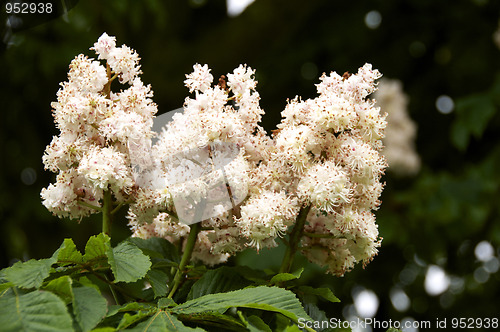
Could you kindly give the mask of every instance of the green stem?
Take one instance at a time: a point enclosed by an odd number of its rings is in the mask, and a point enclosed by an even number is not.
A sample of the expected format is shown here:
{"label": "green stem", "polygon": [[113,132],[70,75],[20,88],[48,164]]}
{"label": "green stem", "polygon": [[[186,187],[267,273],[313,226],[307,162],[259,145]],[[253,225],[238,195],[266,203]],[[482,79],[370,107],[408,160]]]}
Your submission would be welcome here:
{"label": "green stem", "polygon": [[93,209],[97,211],[102,212],[102,208],[98,206],[93,205],[84,201],[78,201],[78,205]]}
{"label": "green stem", "polygon": [[110,212],[112,215],[116,213],[120,210],[122,206],[126,204],[125,202],[122,202],[120,203]]}
{"label": "green stem", "polygon": [[183,280],[184,271],[185,267],[189,262],[196,242],[197,236],[201,229],[201,221],[190,226],[190,231],[184,251],[180,262],[179,267],[174,277],[173,281],[174,283],[167,298],[172,298],[175,293],[179,287]]}
{"label": "green stem", "polygon": [[311,208],[311,205],[301,208],[295,224],[289,237],[289,244],[287,247],[283,261],[279,272],[282,273],[289,273],[293,262],[294,257],[300,243],[300,240],[303,234],[304,227],[306,222],[307,216]]}
{"label": "green stem", "polygon": [[109,236],[111,235],[112,213],[113,206],[112,205],[112,200],[111,191],[109,190],[105,190],[103,194],[103,200],[102,211],[103,215],[102,220],[102,232],[108,235]]}
{"label": "green stem", "polygon": [[110,281],[109,280],[107,276],[104,276],[104,277],[108,284],[108,286],[111,292],[116,304],[119,305],[121,304],[119,300],[118,294],[116,293],[114,288]]}
{"label": "green stem", "polygon": [[178,221],[179,221],[179,217],[178,216],[174,211],[171,211],[167,209],[166,210],[162,210],[161,212],[165,212],[171,217]]}

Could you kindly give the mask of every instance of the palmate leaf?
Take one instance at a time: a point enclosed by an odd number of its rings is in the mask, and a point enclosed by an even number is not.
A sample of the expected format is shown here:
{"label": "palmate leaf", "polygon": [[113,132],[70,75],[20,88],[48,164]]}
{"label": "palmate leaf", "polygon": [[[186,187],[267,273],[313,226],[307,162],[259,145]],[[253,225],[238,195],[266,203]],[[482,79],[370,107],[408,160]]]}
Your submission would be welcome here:
{"label": "palmate leaf", "polygon": [[94,260],[98,260],[107,259],[106,253],[111,250],[110,237],[104,233],[100,233],[100,234],[90,237],[86,245],[85,249],[85,253],[83,257],[83,262],[89,262]]}
{"label": "palmate leaf", "polygon": [[168,290],[167,286],[168,278],[167,274],[160,270],[156,269],[152,269],[147,272],[146,279],[150,284],[153,290],[155,298],[157,297],[161,297],[166,295]]}
{"label": "palmate leaf", "polygon": [[244,319],[238,319],[232,316],[212,311],[204,312],[205,313],[186,315],[179,315],[178,319],[183,322],[188,322],[197,325],[210,326],[219,329],[235,331],[240,331],[245,330],[245,326],[249,327]]}
{"label": "palmate leaf", "polygon": [[111,269],[115,277],[115,282],[134,282],[144,277],[151,266],[151,263],[149,257],[143,254],[141,250],[131,242],[125,241],[114,248],[110,249],[106,252]]}
{"label": "palmate leaf", "polygon": [[340,301],[333,293],[329,288],[315,288],[308,286],[302,286],[298,287],[298,292],[302,292],[308,294],[315,295],[323,298],[328,301],[335,303]]}
{"label": "palmate leaf", "polygon": [[72,320],[67,310],[65,303],[57,296],[51,292],[38,290],[26,294],[20,295],[14,289],[10,289],[8,294],[4,294],[0,299],[0,330],[7,332],[31,332],[35,331],[40,332],[68,332],[73,331]]}
{"label": "palmate leaf", "polygon": [[259,317],[254,315],[247,317],[246,321],[247,325],[247,329],[248,328],[250,332],[272,332],[271,328]]}
{"label": "palmate leaf", "polygon": [[107,311],[107,304],[106,300],[95,288],[83,286],[85,287],[77,287],[73,288],[73,293],[74,297],[73,304],[73,312],[76,320],[82,331],[88,331],[95,327],[106,315]]}
{"label": "palmate leaf", "polygon": [[57,255],[57,263],[62,266],[74,264],[81,264],[83,261],[83,256],[77,249],[72,239],[65,239],[64,241],[58,250]]}
{"label": "palmate leaf", "polygon": [[177,248],[172,243],[165,239],[155,237],[147,239],[142,239],[137,237],[134,237],[127,240],[133,243],[139,248],[147,255],[153,258],[179,263],[180,261],[180,257]]}
{"label": "palmate leaf", "polygon": [[26,262],[17,262],[12,266],[4,270],[4,275],[7,280],[11,282],[15,285],[22,288],[39,288],[42,284],[45,278],[49,276],[51,265],[56,262],[56,258],[52,257],[52,258],[36,260],[33,259]]}
{"label": "palmate leaf", "polygon": [[138,322],[142,321],[146,317],[151,316],[151,313],[144,311],[140,311],[134,314],[125,313],[120,321],[120,322],[117,328],[119,330],[123,330],[133,325]]}
{"label": "palmate leaf", "polygon": [[181,332],[186,331],[201,332],[205,330],[198,328],[192,328],[185,326],[182,322],[178,320],[176,316],[169,312],[160,310],[149,319],[139,324],[135,327],[130,329],[126,329],[125,331],[134,332],[168,332],[177,331]]}
{"label": "palmate leaf", "polygon": [[71,303],[73,300],[72,279],[66,275],[50,281],[47,285],[43,286],[42,289],[50,291],[54,293],[60,297],[67,304]]}
{"label": "palmate leaf", "polygon": [[192,287],[187,298],[189,300],[197,298],[208,294],[221,293],[241,289],[251,284],[251,282],[241,276],[238,272],[236,268],[228,267],[223,266],[217,269],[207,271]]}
{"label": "palmate leaf", "polygon": [[295,322],[302,318],[308,321],[312,319],[306,314],[299,301],[293,293],[282,288],[274,287],[259,286],[254,288],[248,288],[231,292],[206,295],[196,299],[188,301],[173,308],[172,312],[180,314],[190,314],[201,313],[207,311],[215,311],[232,307],[241,307],[258,309],[276,312],[280,313]]}
{"label": "palmate leaf", "polygon": [[293,273],[281,273],[274,275],[270,281],[271,284],[277,284],[279,283],[297,279],[299,279],[301,275],[304,270],[304,268],[302,268],[297,271]]}
{"label": "palmate leaf", "polygon": [[108,317],[112,316],[118,313],[125,312],[146,311],[151,312],[155,312],[156,308],[151,304],[132,302],[130,302],[123,305],[113,305],[108,307],[108,311],[107,316]]}

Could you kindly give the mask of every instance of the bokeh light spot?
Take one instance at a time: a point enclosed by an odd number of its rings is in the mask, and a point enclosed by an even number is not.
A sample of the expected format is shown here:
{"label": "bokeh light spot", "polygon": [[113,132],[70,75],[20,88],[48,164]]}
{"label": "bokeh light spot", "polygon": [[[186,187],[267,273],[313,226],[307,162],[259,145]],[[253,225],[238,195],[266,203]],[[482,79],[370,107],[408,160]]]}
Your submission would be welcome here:
{"label": "bokeh light spot", "polygon": [[24,168],[21,172],[21,180],[23,183],[24,184],[29,186],[30,185],[34,184],[37,178],[37,174],[35,170],[32,168],[30,167],[26,167],[28,168]]}
{"label": "bokeh light spot", "polygon": [[477,259],[483,262],[485,262],[489,260],[494,257],[494,249],[492,245],[487,241],[482,241],[477,244],[475,248],[474,253]]}
{"label": "bokeh light spot", "polygon": [[424,283],[425,289],[428,294],[432,296],[438,295],[442,293],[447,290],[450,284],[450,279],[442,268],[436,265],[430,265],[427,270]]}
{"label": "bokeh light spot", "polygon": [[414,318],[410,317],[406,317],[401,321],[402,331],[405,332],[417,332],[420,330],[416,327],[418,324],[418,323]]}
{"label": "bokeh light spot", "polygon": [[401,289],[397,287],[395,287],[391,289],[390,294],[390,298],[393,306],[396,310],[400,312],[404,312],[408,310],[409,309],[411,304],[409,298],[405,292]]}
{"label": "bokeh light spot", "polygon": [[498,272],[499,268],[500,268],[500,264],[499,260],[495,257],[491,258],[491,259],[484,263],[484,267],[486,271],[490,273],[494,273]]}
{"label": "bokeh light spot", "polygon": [[364,318],[369,318],[374,317],[378,309],[379,305],[379,300],[377,296],[373,291],[365,289],[361,289],[363,290],[358,290],[354,292],[354,305],[358,315]]}
{"label": "bokeh light spot", "polygon": [[473,274],[475,281],[479,283],[484,283],[488,281],[490,275],[489,274],[483,267],[478,267],[480,268],[476,268]]}
{"label": "bokeh light spot", "polygon": [[381,23],[382,19],[381,13],[375,10],[372,10],[366,14],[364,20],[367,27],[371,29],[375,29],[379,27]]}
{"label": "bokeh light spot", "polygon": [[250,4],[254,2],[254,0],[227,0],[227,12],[230,17],[235,17],[241,14]]}
{"label": "bokeh light spot", "polygon": [[448,114],[452,112],[454,108],[454,103],[452,98],[446,95],[440,95],[436,100],[436,107],[439,112],[443,114]]}

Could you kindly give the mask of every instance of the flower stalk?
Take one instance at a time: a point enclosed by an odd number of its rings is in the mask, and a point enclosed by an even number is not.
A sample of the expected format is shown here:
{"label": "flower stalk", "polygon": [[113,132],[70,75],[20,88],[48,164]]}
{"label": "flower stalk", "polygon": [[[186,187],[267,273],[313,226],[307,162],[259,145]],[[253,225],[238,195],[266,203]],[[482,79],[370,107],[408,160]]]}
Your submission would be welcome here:
{"label": "flower stalk", "polygon": [[183,280],[184,270],[186,266],[189,262],[195,245],[198,234],[201,229],[201,223],[196,223],[190,226],[190,231],[184,251],[177,271],[174,277],[173,281],[173,285],[167,298],[172,298],[175,293],[180,286]]}
{"label": "flower stalk", "polygon": [[109,236],[111,235],[112,213],[113,209],[112,202],[111,190],[105,190],[103,193],[102,218],[102,232]]}
{"label": "flower stalk", "polygon": [[305,207],[302,207],[297,217],[296,222],[290,234],[287,248],[280,269],[279,273],[289,273],[292,265],[295,254],[299,246],[301,237],[302,237],[304,231],[304,227],[306,222],[307,216],[311,208],[311,204]]}

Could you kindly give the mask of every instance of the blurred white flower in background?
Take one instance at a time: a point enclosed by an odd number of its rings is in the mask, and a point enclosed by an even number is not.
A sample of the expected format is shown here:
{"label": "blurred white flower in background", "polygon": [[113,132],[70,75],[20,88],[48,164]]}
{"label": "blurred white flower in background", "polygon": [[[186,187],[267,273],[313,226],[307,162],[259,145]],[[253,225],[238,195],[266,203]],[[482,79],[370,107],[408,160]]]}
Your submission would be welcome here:
{"label": "blurred white flower in background", "polygon": [[415,142],[417,131],[416,123],[409,117],[408,110],[408,98],[403,89],[402,84],[399,80],[383,79],[379,82],[378,90],[373,95],[377,106],[380,107],[382,112],[388,112],[387,120],[388,124],[385,131],[385,137],[383,140],[384,148],[382,152],[387,159],[389,165],[388,170],[398,175],[415,175],[420,169],[421,163],[420,158],[415,148]]}

